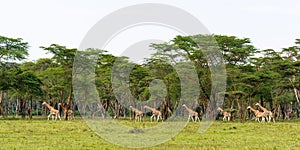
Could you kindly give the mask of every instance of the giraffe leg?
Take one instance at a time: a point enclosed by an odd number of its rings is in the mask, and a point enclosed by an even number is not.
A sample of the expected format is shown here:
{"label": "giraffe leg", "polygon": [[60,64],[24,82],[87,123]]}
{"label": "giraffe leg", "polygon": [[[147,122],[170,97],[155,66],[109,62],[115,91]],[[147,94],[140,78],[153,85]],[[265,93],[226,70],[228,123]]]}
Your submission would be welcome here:
{"label": "giraffe leg", "polygon": [[260,122],[259,117],[256,117],[255,120],[256,121]]}
{"label": "giraffe leg", "polygon": [[163,119],[162,116],[159,115],[159,117],[162,121],[163,123]]}
{"label": "giraffe leg", "polygon": [[195,121],[193,117],[195,116],[191,116],[192,121],[195,122]]}
{"label": "giraffe leg", "polygon": [[262,123],[265,122],[265,117],[262,117],[262,122],[261,120]]}
{"label": "giraffe leg", "polygon": [[195,117],[195,122],[197,122],[197,119],[200,123],[200,120],[198,116]]}
{"label": "giraffe leg", "polygon": [[48,116],[48,121],[50,118],[51,114],[52,116],[51,112]]}
{"label": "giraffe leg", "polygon": [[152,118],[155,116],[153,114],[150,118],[150,122],[152,122]]}

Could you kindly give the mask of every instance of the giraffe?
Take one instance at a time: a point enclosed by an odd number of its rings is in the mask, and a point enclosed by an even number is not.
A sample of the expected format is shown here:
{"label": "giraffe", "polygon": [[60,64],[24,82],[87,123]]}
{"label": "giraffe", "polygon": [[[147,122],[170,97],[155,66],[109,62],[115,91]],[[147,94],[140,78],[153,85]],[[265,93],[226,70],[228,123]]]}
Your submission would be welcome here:
{"label": "giraffe", "polygon": [[[189,108],[184,104],[181,106],[185,107],[185,109],[189,112],[189,116],[188,121],[189,123],[190,117],[194,123],[195,122],[198,120],[200,123],[200,120],[197,112],[196,112]],[[195,117],[195,120],[192,118]]]}
{"label": "giraffe", "polygon": [[272,119],[273,121],[274,122],[275,122],[275,118],[272,112],[263,107],[262,107],[260,103],[257,103],[254,105],[259,106],[260,109],[265,113],[267,117],[267,121],[270,122]]}
{"label": "giraffe", "polygon": [[227,120],[230,121],[231,114],[225,111],[222,111],[224,110],[219,107],[218,110],[221,111],[222,115],[223,113],[223,121]]}
{"label": "giraffe", "polygon": [[145,106],[143,107],[152,111],[152,117],[151,115],[150,120],[152,123],[152,118],[157,116],[157,123],[161,117],[162,122],[163,121],[162,117],[162,113],[158,110],[157,110],[154,108],[152,108],[148,106]]}
{"label": "giraffe", "polygon": [[[74,111],[70,109],[66,112],[68,112],[68,114],[71,118],[71,119],[75,120]],[[66,107],[65,107],[60,103],[57,105],[60,106],[64,111],[65,114],[67,109]],[[68,119],[70,119],[69,116]]]}
{"label": "giraffe", "polygon": [[[260,111],[255,109],[250,106],[248,106],[247,109],[249,109],[254,113],[255,117],[255,121],[261,122],[265,122],[265,120],[266,114],[264,112],[260,112]],[[262,118],[262,121],[259,120],[259,118]]]}
{"label": "giraffe", "polygon": [[[48,121],[51,115],[55,115],[55,119],[56,121],[58,117],[61,121],[61,119],[59,114],[59,110],[56,110],[56,109],[45,102],[43,102],[42,105],[44,105],[49,109],[50,113],[48,116]],[[52,119],[53,121],[53,116]]]}
{"label": "giraffe", "polygon": [[135,122],[137,119],[140,123],[142,120],[143,116],[143,112],[131,106],[130,105],[130,109],[135,112]]}

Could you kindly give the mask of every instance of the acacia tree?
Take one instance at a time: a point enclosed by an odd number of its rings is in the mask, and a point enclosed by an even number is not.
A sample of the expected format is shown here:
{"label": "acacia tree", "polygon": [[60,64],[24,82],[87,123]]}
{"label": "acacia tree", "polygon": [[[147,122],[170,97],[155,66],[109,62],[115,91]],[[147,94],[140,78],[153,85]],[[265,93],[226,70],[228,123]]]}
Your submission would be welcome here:
{"label": "acacia tree", "polygon": [[0,111],[2,115],[3,119],[4,117],[4,111],[3,106],[5,102],[3,98],[9,88],[10,85],[7,74],[7,69],[12,67],[12,62],[17,60],[20,61],[26,58],[27,55],[28,57],[28,47],[29,47],[27,42],[23,42],[23,39],[19,38],[13,39],[15,38],[10,38],[2,36],[0,36]]}
{"label": "acacia tree", "polygon": [[48,47],[45,47],[41,46],[41,48],[47,51],[53,55],[52,59],[54,60],[54,64],[55,62],[58,66],[58,67],[62,68],[63,72],[63,76],[59,77],[61,78],[65,81],[63,82],[64,88],[64,93],[67,93],[67,98],[65,108],[66,106],[66,112],[64,112],[64,116],[65,120],[68,120],[68,113],[66,113],[70,108],[72,101],[73,92],[72,85],[72,71],[74,58],[76,53],[77,49],[74,48],[70,49],[60,45],[56,44],[52,44]]}
{"label": "acacia tree", "polygon": [[[22,71],[22,70],[18,68],[14,70],[11,75],[13,76],[11,87],[11,91],[12,91],[14,96],[18,96],[17,97],[20,101],[20,105],[22,118],[25,118],[26,112],[26,104],[30,103],[29,114],[30,120],[32,117],[32,100],[34,96],[42,96],[42,92],[43,93],[41,89],[42,82],[41,81],[33,72],[29,71]],[[26,101],[28,100],[29,102]]]}
{"label": "acacia tree", "polygon": [[289,81],[290,81],[294,91],[295,97],[299,106],[300,106],[300,74],[299,76],[300,68],[300,61],[299,63],[300,57],[300,39],[296,39],[295,44],[297,45],[295,46],[289,47],[282,50],[281,54],[284,60],[286,60],[286,64],[288,64],[288,67],[284,68],[287,69],[287,74],[285,74],[289,76]]}

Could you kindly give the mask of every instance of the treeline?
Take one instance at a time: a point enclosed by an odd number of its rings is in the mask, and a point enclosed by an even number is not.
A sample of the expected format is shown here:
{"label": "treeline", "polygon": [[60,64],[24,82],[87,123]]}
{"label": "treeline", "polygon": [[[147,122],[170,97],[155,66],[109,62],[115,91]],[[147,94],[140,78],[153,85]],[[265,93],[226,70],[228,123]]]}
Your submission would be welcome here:
{"label": "treeline", "polygon": [[[158,43],[150,45],[155,53],[149,58],[145,58],[143,63],[133,63],[126,57],[117,57],[104,50],[90,49],[83,51],[55,44],[40,47],[54,56],[50,58],[42,58],[36,61],[26,62],[21,61],[28,57],[29,44],[21,39],[17,39],[0,36],[0,110],[3,118],[9,115],[25,117],[27,114],[31,119],[33,115],[47,114],[47,109],[42,107],[42,102],[46,101],[56,108],[58,103],[63,103],[67,109],[80,109],[82,114],[91,118],[96,116],[117,118],[129,116],[129,107],[118,100],[123,99],[128,99],[128,105],[137,106],[136,102],[131,102],[130,98],[142,102],[148,100],[163,101],[152,105],[161,111],[165,120],[180,107],[180,99],[193,101],[194,106],[189,106],[195,108],[200,114],[205,114],[212,99],[221,99],[221,94],[225,95],[225,100],[222,106],[225,110],[233,112],[239,119],[244,120],[249,117],[247,106],[253,106],[257,102],[273,111],[277,117],[286,118],[292,113],[298,114],[300,80],[299,76],[300,66],[300,40],[296,39],[295,45],[278,51],[272,49],[260,50],[254,47],[249,38],[239,38],[234,36],[212,35],[195,35],[193,36],[178,36],[166,43]],[[183,88],[180,74],[173,66],[186,67],[187,62],[192,63],[195,70],[197,80],[184,81],[188,83],[197,82],[198,88],[183,89],[186,93],[182,93]],[[76,90],[81,90],[82,102],[75,102],[74,97],[72,82],[77,72],[87,76],[75,77],[81,86]],[[226,92],[214,93],[215,86],[211,80],[225,79],[226,83]],[[218,76],[210,67],[225,65],[227,76]],[[73,68],[75,56],[83,64],[87,62],[92,62],[92,73],[88,66]],[[88,82],[95,83],[97,98],[93,97],[88,86]],[[128,78],[121,73],[123,66],[129,66],[130,70]],[[122,84],[128,85],[130,93],[124,91]],[[188,77],[193,77],[187,72],[181,72]],[[197,94],[191,91],[197,89]],[[67,114],[63,114],[66,120]],[[88,102],[83,99],[90,99]]]}

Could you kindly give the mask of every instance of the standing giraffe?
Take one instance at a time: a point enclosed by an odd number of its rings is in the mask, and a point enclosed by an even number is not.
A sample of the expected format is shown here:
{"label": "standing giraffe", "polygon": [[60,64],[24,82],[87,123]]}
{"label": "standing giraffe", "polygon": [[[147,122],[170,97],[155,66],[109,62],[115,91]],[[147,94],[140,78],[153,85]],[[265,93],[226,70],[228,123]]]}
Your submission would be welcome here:
{"label": "standing giraffe", "polygon": [[225,111],[222,111],[224,110],[219,107],[218,110],[221,111],[222,115],[223,113],[223,121],[227,121],[226,120],[230,121],[231,114]]}
{"label": "standing giraffe", "polygon": [[[189,116],[188,121],[189,123],[190,117],[194,123],[195,122],[198,120],[200,123],[200,120],[197,112],[196,112],[189,108],[184,104],[181,106],[185,107],[185,109],[189,112]],[[192,118],[195,117],[195,120]]]}
{"label": "standing giraffe", "polygon": [[259,106],[260,109],[265,113],[267,117],[267,121],[270,122],[272,118],[274,123],[275,122],[275,118],[272,112],[263,107],[262,107],[260,103],[257,103],[254,105]]}
{"label": "standing giraffe", "polygon": [[[59,114],[59,110],[56,110],[56,109],[45,102],[43,102],[42,105],[44,105],[49,109],[50,113],[48,116],[48,121],[51,115],[55,115],[55,119],[56,121],[58,117],[61,121],[61,119]],[[53,116],[52,119],[53,121]]]}
{"label": "standing giraffe", "polygon": [[[74,111],[70,109],[67,111],[67,112],[70,117],[74,120],[75,120]],[[66,107],[65,107],[60,103],[57,105],[60,106],[64,111],[65,114],[67,109]],[[70,119],[68,116],[68,121]]]}
{"label": "standing giraffe", "polygon": [[157,116],[157,123],[161,117],[162,122],[163,121],[162,117],[162,113],[158,110],[157,110],[154,108],[152,108],[148,106],[145,106],[143,107],[152,111],[152,117],[151,115],[150,120],[152,123],[152,118]]}
{"label": "standing giraffe", "polygon": [[130,105],[130,109],[135,112],[135,122],[137,119],[140,123],[142,121],[143,113],[143,112],[131,106]]}
{"label": "standing giraffe", "polygon": [[[248,106],[247,109],[249,109],[254,113],[255,117],[255,121],[261,122],[265,122],[265,120],[266,114],[264,112],[260,112],[259,110],[254,109],[250,106]],[[259,118],[262,118],[262,121],[259,120]]]}

